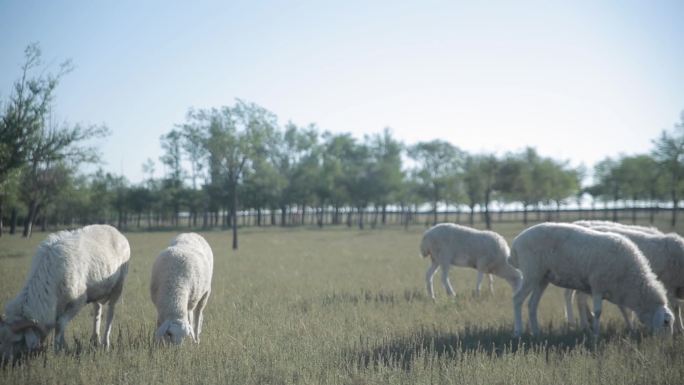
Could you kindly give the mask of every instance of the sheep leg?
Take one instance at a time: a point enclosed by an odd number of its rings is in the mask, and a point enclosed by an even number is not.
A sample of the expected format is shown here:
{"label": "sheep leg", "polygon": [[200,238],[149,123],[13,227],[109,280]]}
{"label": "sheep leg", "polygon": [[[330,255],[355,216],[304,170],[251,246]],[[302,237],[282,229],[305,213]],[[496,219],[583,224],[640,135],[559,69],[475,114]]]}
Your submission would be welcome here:
{"label": "sheep leg", "polygon": [[439,267],[438,263],[433,262],[429,267],[426,273],[426,284],[428,295],[431,299],[435,299],[433,288],[433,279],[434,275]]}
{"label": "sheep leg", "polygon": [[484,274],[482,271],[478,270],[477,277],[476,292],[476,296],[479,297],[480,295],[481,286]]}
{"label": "sheep leg", "polygon": [[575,294],[575,291],[571,289],[566,289],[564,292],[565,303],[566,317],[566,322],[569,324],[573,324],[575,320],[573,309],[573,298]]}
{"label": "sheep leg", "polygon": [[523,280],[523,283],[519,290],[515,291],[513,296],[514,318],[514,336],[519,337],[522,333],[522,305],[532,289],[531,285],[528,284],[527,281]]}
{"label": "sheep leg", "polygon": [[442,265],[442,283],[446,291],[448,296],[455,296],[455,293],[449,279],[448,273],[449,267],[448,263],[447,265]]}
{"label": "sheep leg", "polygon": [[209,292],[207,292],[200,300],[196,307],[194,311],[194,320],[193,327],[194,325],[195,342],[199,344],[200,340],[200,335],[202,327],[203,319],[203,310],[206,304],[207,300],[209,296]]}
{"label": "sheep leg", "polygon": [[623,306],[619,306],[619,309],[627,326],[629,330],[634,330],[634,327],[632,315],[631,311],[626,308]]}
{"label": "sheep leg", "polygon": [[548,282],[541,282],[538,286],[533,289],[530,299],[528,303],[528,307],[530,327],[533,335],[539,335],[539,327],[537,315],[538,306],[541,298],[544,291],[548,285]]}
{"label": "sheep leg", "polygon": [[104,340],[104,344],[107,349],[110,347],[110,337],[111,333],[112,323],[114,316],[115,307],[121,295],[128,267],[127,263],[120,268],[121,272],[120,273],[119,279],[116,284],[113,288],[110,294],[108,302],[107,311],[107,316],[105,328]]}
{"label": "sheep leg", "polygon": [[109,301],[107,309],[107,315],[105,328],[104,339],[104,344],[107,349],[110,347],[110,338],[116,302],[117,301],[113,299]]}
{"label": "sheep leg", "polygon": [[86,303],[85,299],[80,300],[76,300],[68,304],[65,308],[61,316],[58,317],[55,327],[55,344],[54,348],[56,352],[68,348],[66,343],[64,334],[65,334],[66,325],[76,316],[78,312]]}
{"label": "sheep leg", "polygon": [[489,288],[490,294],[494,294],[494,290],[493,281],[494,281],[493,274],[489,273],[490,274],[487,274],[489,284]]}
{"label": "sheep leg", "polygon": [[582,329],[588,329],[590,325],[589,324],[592,319],[592,315],[588,303],[588,295],[582,292],[576,292],[576,299],[578,311],[579,322]]}
{"label": "sheep leg", "polygon": [[593,325],[593,332],[595,337],[599,337],[599,332],[600,318],[602,310],[602,301],[603,297],[602,293],[598,293],[592,293],[593,307],[594,314]]}
{"label": "sheep leg", "polygon": [[91,338],[91,342],[93,346],[98,346],[100,343],[100,330],[102,310],[102,304],[96,301],[93,304],[93,318],[94,316],[93,325],[93,333]]}

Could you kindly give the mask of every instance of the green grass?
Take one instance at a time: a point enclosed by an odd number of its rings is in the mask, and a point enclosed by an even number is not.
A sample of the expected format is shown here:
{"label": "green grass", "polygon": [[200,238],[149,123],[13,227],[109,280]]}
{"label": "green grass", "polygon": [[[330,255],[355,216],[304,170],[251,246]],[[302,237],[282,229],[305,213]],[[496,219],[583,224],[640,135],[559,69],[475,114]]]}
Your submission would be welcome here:
{"label": "green grass", "polygon": [[[541,337],[512,338],[512,309],[510,287],[501,279],[495,280],[495,293],[473,297],[476,274],[473,269],[453,268],[450,276],[458,295],[448,300],[439,281],[435,278],[436,303],[426,297],[423,278],[428,263],[417,255],[422,228],[355,231],[340,227],[327,229],[246,229],[241,232],[239,252],[231,251],[229,232],[204,232],[215,253],[213,291],[205,312],[205,323],[200,346],[187,343],[180,347],[160,348],[151,343],[157,314],[149,298],[149,277],[152,261],[176,233],[126,233],[132,248],[131,266],[123,297],[115,319],[111,351],[88,347],[91,330],[90,308],[83,309],[67,330],[68,351],[56,354],[50,349],[34,358],[0,370],[1,384],[284,384],[550,384],[679,384],[684,380],[684,337],[676,336],[672,341],[626,331],[616,307],[608,305],[602,320],[602,337],[596,342],[588,334],[565,325],[561,290],[549,287],[540,305]],[[33,252],[45,234],[37,234],[30,241],[14,237],[0,237],[0,303],[5,304],[22,287]],[[522,225],[512,224],[495,228],[510,240],[522,229]]]}

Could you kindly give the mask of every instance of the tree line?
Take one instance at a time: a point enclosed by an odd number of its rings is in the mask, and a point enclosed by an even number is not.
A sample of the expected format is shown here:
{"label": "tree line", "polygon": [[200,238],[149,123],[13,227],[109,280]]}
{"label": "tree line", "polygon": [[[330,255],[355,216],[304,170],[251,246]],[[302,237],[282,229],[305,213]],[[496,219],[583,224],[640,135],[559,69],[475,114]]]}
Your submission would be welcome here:
{"label": "tree line", "polygon": [[[12,234],[20,223],[24,236],[30,236],[33,224],[71,226],[109,222],[123,228],[191,227],[196,228],[230,227],[233,232],[233,247],[238,248],[239,213],[254,212],[254,225],[305,225],[308,217],[317,225],[374,226],[387,223],[388,213],[398,213],[401,224],[408,225],[419,211],[429,211],[432,222],[438,222],[439,210],[465,211],[471,223],[479,212],[490,229],[492,206],[519,207],[527,223],[529,210],[553,208],[557,211],[589,194],[594,202],[630,202],[634,208],[646,205],[654,210],[665,203],[673,208],[671,221],[674,227],[684,179],[684,112],[679,123],[654,140],[651,153],[607,158],[594,166],[592,184],[583,187],[587,169],[571,166],[568,162],[541,155],[532,147],[502,155],[491,153],[470,153],[440,139],[408,145],[394,137],[390,128],[358,139],[348,133],[330,133],[314,125],[280,124],[275,114],[261,106],[238,99],[228,106],[188,110],[185,119],[159,138],[163,153],[158,163],[150,158],[143,166],[145,181],[131,184],[125,177],[100,170],[87,176],[80,171],[82,164],[98,160],[97,149],[87,145],[89,139],[108,135],[107,127],[55,124],[51,114],[56,86],[72,68],[66,61],[55,75],[39,69],[41,53],[37,43],[26,48],[25,61],[8,99],[2,102],[0,125],[0,235],[6,222]],[[163,177],[155,178],[157,166],[163,166]]]}

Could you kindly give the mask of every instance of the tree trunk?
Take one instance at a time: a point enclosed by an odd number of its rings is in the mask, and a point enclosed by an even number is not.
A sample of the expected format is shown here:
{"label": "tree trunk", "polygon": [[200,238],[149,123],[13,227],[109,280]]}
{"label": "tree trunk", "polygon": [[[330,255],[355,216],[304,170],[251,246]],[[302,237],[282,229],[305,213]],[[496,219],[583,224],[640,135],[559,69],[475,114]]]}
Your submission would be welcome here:
{"label": "tree trunk", "polygon": [[38,214],[39,208],[38,202],[34,200],[29,201],[28,213],[24,225],[23,238],[29,238],[32,234],[32,230],[33,224]]}
{"label": "tree trunk", "polygon": [[673,191],[672,194],[673,200],[673,204],[671,220],[671,227],[674,229],[676,225],[677,220],[678,200],[677,195],[676,197],[676,192]]}
{"label": "tree trunk", "polygon": [[234,181],[232,188],[233,189],[232,194],[233,192],[233,200],[231,209],[232,225],[232,249],[237,251],[238,247],[238,241],[237,218],[238,199],[237,192],[237,181]]}
{"label": "tree trunk", "polygon": [[387,206],[388,205],[384,204],[382,206],[382,216],[381,218],[382,224],[384,227],[387,223]]}
{"label": "tree trunk", "polygon": [[284,205],[280,207],[281,213],[281,221],[280,225],[284,227],[285,226],[286,226],[287,219],[286,217],[287,213],[287,209],[285,205]]}
{"label": "tree trunk", "polygon": [[635,195],[632,200],[632,224],[636,224],[637,220],[637,204],[636,206],[637,201],[637,197]]}
{"label": "tree trunk", "polygon": [[358,207],[357,211],[358,211],[359,218],[358,219],[358,223],[359,229],[363,230],[364,228],[364,215],[362,207]]}
{"label": "tree trunk", "polygon": [[474,204],[470,206],[469,222],[470,226],[474,226],[474,209],[475,205]]}
{"label": "tree trunk", "polygon": [[10,223],[10,235],[14,235],[16,233],[17,221],[18,218],[17,211],[16,207],[13,207],[11,212]]}
{"label": "tree trunk", "polygon": [[435,200],[433,203],[433,225],[436,225],[438,221],[438,217],[437,208],[438,202]]}

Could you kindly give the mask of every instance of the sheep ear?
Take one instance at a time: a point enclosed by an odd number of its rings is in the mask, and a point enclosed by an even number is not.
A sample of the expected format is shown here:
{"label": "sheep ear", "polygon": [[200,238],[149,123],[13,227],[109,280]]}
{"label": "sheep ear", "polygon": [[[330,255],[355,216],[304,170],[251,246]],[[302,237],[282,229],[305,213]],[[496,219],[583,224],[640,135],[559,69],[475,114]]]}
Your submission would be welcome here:
{"label": "sheep ear", "polygon": [[17,334],[25,332],[27,330],[35,330],[40,334],[40,338],[43,339],[47,337],[47,330],[39,324],[34,320],[20,320],[10,325],[10,328],[13,333]]}
{"label": "sheep ear", "polygon": [[171,324],[170,320],[165,320],[157,330],[156,329],[155,336],[156,341],[160,341],[167,333]]}

